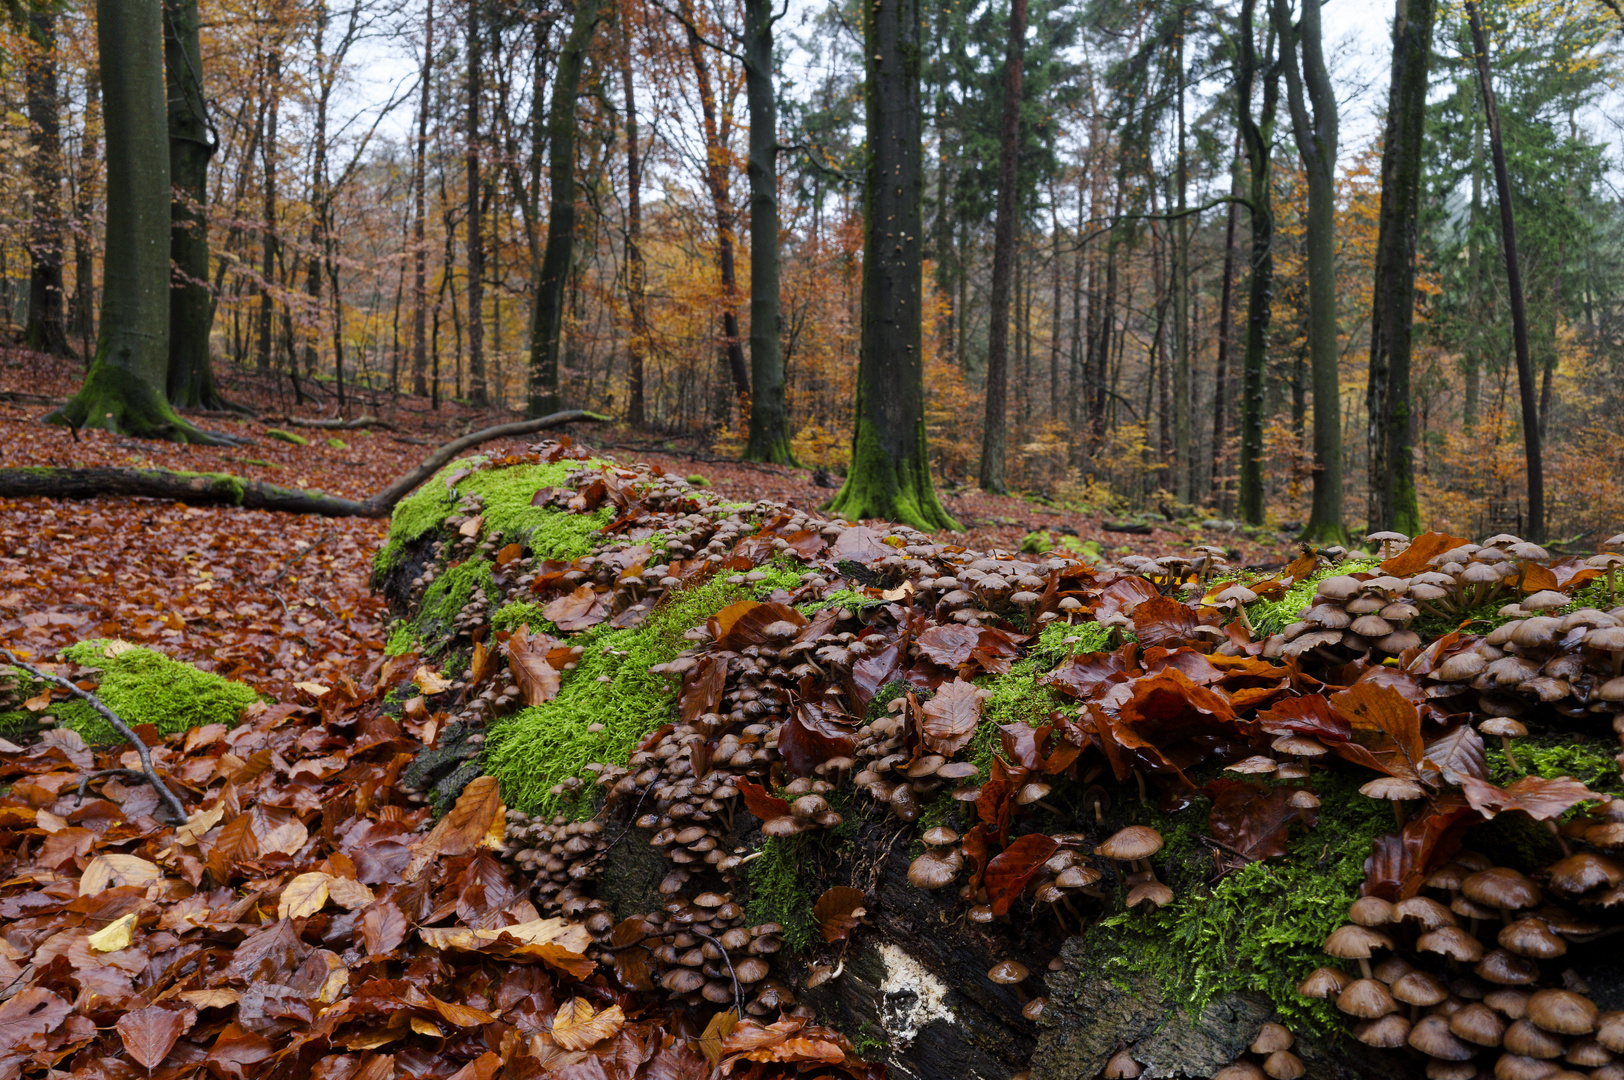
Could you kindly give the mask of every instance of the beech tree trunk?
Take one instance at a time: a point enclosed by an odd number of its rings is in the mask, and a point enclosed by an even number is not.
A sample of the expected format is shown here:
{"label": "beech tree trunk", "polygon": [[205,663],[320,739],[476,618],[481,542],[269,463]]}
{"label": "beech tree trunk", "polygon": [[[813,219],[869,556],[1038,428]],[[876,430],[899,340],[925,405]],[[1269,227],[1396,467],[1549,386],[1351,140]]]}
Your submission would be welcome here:
{"label": "beech tree trunk", "polygon": [[480,12],[481,0],[468,0],[466,34],[467,65],[466,72],[466,140],[467,201],[466,220],[467,284],[470,402],[474,407],[485,407],[489,399],[484,358],[483,293],[484,252],[482,229],[480,166],[481,109],[483,46]]}
{"label": "beech tree trunk", "polygon": [[271,289],[277,256],[277,161],[276,150],[280,95],[281,54],[274,46],[268,61],[269,100],[266,113],[265,134],[261,147],[264,179],[264,220],[262,240],[262,261],[257,336],[258,357],[257,364],[259,371],[268,373],[272,369],[274,304]]}
{"label": "beech tree trunk", "polygon": [[29,125],[28,140],[31,151],[32,211],[29,232],[30,269],[28,314],[23,338],[29,348],[59,356],[71,354],[66,332],[63,262],[64,258],[63,226],[60,190],[62,175],[58,74],[56,48],[56,14],[48,9],[29,11],[26,31],[32,47],[25,66],[25,96]]}
{"label": "beech tree trunk", "polygon": [[864,248],[860,344],[851,460],[845,482],[828,508],[849,519],[880,518],[902,522],[921,529],[958,529],[934,492],[926,446],[922,348],[923,176],[922,115],[920,87],[921,14],[918,0],[875,0],[863,6],[867,126],[864,197]]}
{"label": "beech tree trunk", "polygon": [[1344,520],[1337,305],[1335,266],[1335,169],[1338,140],[1336,103],[1324,57],[1319,2],[1304,2],[1299,27],[1291,26],[1290,0],[1272,0],[1295,137],[1307,180],[1305,249],[1308,284],[1308,351],[1313,390],[1313,497],[1303,539],[1313,543],[1344,544],[1348,538]]}
{"label": "beech tree trunk", "polygon": [[789,432],[781,335],[776,103],[773,82],[773,25],[772,0],[745,0],[745,82],[750,125],[747,170],[750,192],[751,316],[750,339],[751,382],[749,440],[744,456],[748,460],[788,464],[796,463]]}
{"label": "beech tree trunk", "polygon": [[127,435],[201,443],[219,441],[176,416],[166,396],[170,315],[170,177],[164,81],[163,13],[158,5],[98,0],[97,35],[106,125],[107,217],[101,326],[96,355],[79,393],[46,419],[73,427],[96,427]]}
{"label": "beech tree trunk", "polygon": [[979,469],[979,485],[989,493],[1006,493],[1005,470],[1008,400],[1007,396],[1010,299],[1017,222],[1016,189],[1018,168],[1019,122],[1028,0],[1011,0],[1005,71],[1005,83],[1000,125],[999,185],[994,240],[983,439]]}
{"label": "beech tree trunk", "polygon": [[1384,135],[1378,239],[1375,260],[1369,372],[1367,396],[1369,463],[1368,524],[1371,530],[1396,530],[1413,536],[1422,531],[1412,457],[1414,426],[1410,410],[1411,357],[1416,251],[1428,74],[1436,0],[1395,0],[1390,98]]}
{"label": "beech tree trunk", "polygon": [[413,305],[412,382],[414,395],[428,396],[426,327],[428,302],[426,284],[426,159],[428,139],[428,119],[431,97],[434,39],[433,0],[427,0],[425,18],[425,41],[420,93],[414,165],[413,252]]}
{"label": "beech tree trunk", "polygon": [[1531,364],[1527,316],[1518,253],[1510,183],[1489,62],[1487,39],[1476,0],[1467,0],[1465,4],[1471,31],[1480,91],[1482,97],[1495,175],[1502,231],[1502,245],[1506,267],[1509,304],[1512,319],[1514,352],[1517,366],[1529,506],[1527,539],[1541,544],[1545,537],[1543,468],[1539,416]]}
{"label": "beech tree trunk", "polygon": [[1227,506],[1227,484],[1221,479],[1220,470],[1224,444],[1230,433],[1228,403],[1229,358],[1231,350],[1235,242],[1240,205],[1234,199],[1240,195],[1240,147],[1236,145],[1231,178],[1231,200],[1227,208],[1224,253],[1221,275],[1218,334],[1215,363],[1212,454],[1209,475],[1209,487],[1215,494],[1222,491],[1224,501]]}
{"label": "beech tree trunk", "polygon": [[1185,9],[1181,7],[1175,32],[1177,39],[1175,51],[1176,143],[1175,193],[1172,202],[1176,216],[1169,240],[1172,258],[1169,274],[1172,299],[1173,352],[1171,370],[1174,484],[1174,492],[1180,502],[1188,504],[1193,501],[1195,465],[1192,413],[1190,400],[1191,388],[1189,229],[1187,198],[1188,179],[1185,112],[1186,80],[1184,38]]}
{"label": "beech tree trunk", "polygon": [[527,415],[535,416],[556,412],[559,399],[559,346],[573,254],[575,219],[575,111],[586,54],[600,17],[602,0],[578,0],[571,29],[558,60],[548,121],[550,200],[546,245],[537,271],[531,325],[531,348]]}
{"label": "beech tree trunk", "polygon": [[622,43],[621,74],[625,105],[625,128],[628,175],[626,253],[626,286],[631,327],[627,347],[627,423],[635,429],[646,425],[645,362],[648,340],[645,300],[645,267],[641,249],[641,156],[634,84],[634,37],[630,9],[621,14]]}
{"label": "beech tree trunk", "polygon": [[[1242,0],[1237,71],[1238,122],[1248,163],[1251,239],[1246,341],[1242,365],[1240,444],[1238,470],[1238,507],[1243,520],[1255,526],[1264,524],[1264,488],[1262,470],[1267,334],[1271,313],[1273,279],[1272,154],[1274,126],[1279,94],[1280,63],[1270,57],[1267,47],[1263,61],[1267,66],[1259,118],[1252,117],[1253,88],[1260,64],[1255,48],[1253,19],[1257,0]],[[1266,39],[1273,41],[1272,23]]]}
{"label": "beech tree trunk", "polygon": [[170,256],[172,271],[169,323],[168,399],[178,407],[218,409],[227,407],[215,384],[209,350],[215,302],[208,284],[210,258],[206,209],[208,164],[217,148],[206,115],[197,0],[164,0],[165,39],[164,48],[167,91],[168,146],[172,190],[170,216]]}

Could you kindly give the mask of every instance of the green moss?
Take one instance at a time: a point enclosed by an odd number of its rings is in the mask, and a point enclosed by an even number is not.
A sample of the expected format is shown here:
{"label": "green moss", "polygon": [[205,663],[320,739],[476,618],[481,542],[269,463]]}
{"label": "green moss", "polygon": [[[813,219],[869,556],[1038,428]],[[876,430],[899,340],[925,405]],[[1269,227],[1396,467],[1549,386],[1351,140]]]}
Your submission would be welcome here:
{"label": "green moss", "polygon": [[471,598],[476,587],[485,589],[488,596],[496,594],[491,562],[477,558],[467,560],[446,569],[427,587],[413,619],[396,625],[386,645],[388,655],[397,655],[414,649],[435,652],[452,636],[454,620]]}
{"label": "green moss", "polygon": [[308,440],[304,437],[292,432],[275,428],[268,428],[263,432],[267,437],[290,444],[300,446],[308,446]]}
{"label": "green moss", "polygon": [[[100,669],[103,675],[96,695],[128,725],[153,724],[164,736],[209,723],[234,724],[243,709],[258,699],[251,687],[173,660],[147,648],[131,647],[109,655],[110,642],[98,639],[82,642],[63,651],[65,656],[76,663]],[[85,702],[76,700],[53,707],[52,712],[66,725],[90,742],[119,742],[121,736]]]}
{"label": "green moss", "polygon": [[[599,463],[570,461],[489,469],[475,469],[456,484],[457,499],[472,492],[482,496],[486,532],[500,533],[506,540],[524,542],[534,556],[544,559],[573,559],[591,552],[596,534],[612,517],[609,507],[582,515],[535,507],[530,502],[539,489],[562,485],[571,471]],[[451,513],[456,501],[448,491],[445,478],[457,471],[471,468],[484,458],[466,458],[451,463],[398,504],[392,514],[389,537],[373,561],[376,572],[385,573],[397,563],[404,546],[437,529]]]}
{"label": "green moss", "polygon": [[882,606],[887,602],[876,597],[870,597],[854,590],[842,589],[830,593],[820,600],[805,603],[799,606],[802,612],[809,615],[819,611],[831,608],[844,608],[858,614],[870,608]]}
{"label": "green moss", "polygon": [[772,922],[782,925],[784,942],[790,952],[800,952],[812,943],[816,927],[813,911],[814,898],[802,878],[801,869],[807,862],[801,849],[811,839],[806,836],[787,838],[765,838],[759,853],[740,867],[752,893],[746,905],[746,919],[751,925]]}
{"label": "green moss", "polygon": [[[671,718],[677,681],[648,672],[649,667],[668,662],[689,645],[682,634],[728,604],[754,595],[764,596],[798,582],[797,569],[768,564],[765,579],[753,586],[731,585],[723,577],[669,593],[641,628],[613,630],[606,623],[568,639],[585,650],[573,672],[567,673],[555,699],[521,711],[492,725],[487,744],[489,771],[501,781],[507,805],[549,815],[562,809],[567,799],[549,794],[551,788],[570,776],[592,777],[581,769],[591,761],[624,765],[638,740]],[[591,799],[578,799],[571,808],[580,814],[591,811]],[[586,730],[592,723],[605,725],[600,733]]]}
{"label": "green moss", "polygon": [[1594,738],[1573,734],[1559,736],[1540,734],[1513,741],[1512,754],[1520,769],[1514,769],[1508,763],[1498,740],[1489,739],[1486,754],[1492,780],[1503,787],[1528,774],[1550,779],[1565,776],[1579,780],[1593,791],[1624,796],[1624,781],[1617,758],[1618,744],[1614,739]]}
{"label": "green moss", "polygon": [[493,631],[512,631],[523,625],[532,630],[551,632],[555,630],[552,623],[546,619],[543,613],[545,605],[538,602],[522,601],[515,601],[504,604],[492,617],[491,623]]}
{"label": "green moss", "polygon": [[349,447],[345,441],[336,437],[330,437],[325,440],[328,447],[335,449],[348,449]]}
{"label": "green moss", "polygon": [[700,474],[693,474],[686,477],[686,482],[695,487],[710,487],[710,482],[706,477]]}
{"label": "green moss", "polygon": [[1195,838],[1205,827],[1203,804],[1184,810],[1155,863],[1175,892],[1175,901],[1157,912],[1111,914],[1088,931],[1086,967],[1125,986],[1130,976],[1148,974],[1157,978],[1167,999],[1194,1015],[1220,995],[1254,991],[1272,1000],[1288,1027],[1322,1034],[1340,1028],[1341,1019],[1329,1004],[1299,997],[1294,988],[1311,970],[1328,962],[1321,949],[1325,937],[1341,923],[1364,878],[1363,864],[1374,838],[1392,828],[1391,812],[1383,804],[1358,796],[1356,780],[1327,771],[1315,785],[1322,802],[1319,826],[1293,839],[1285,856],[1249,864],[1208,885],[1213,863]]}
{"label": "green moss", "polygon": [[981,722],[969,748],[969,758],[985,772],[1000,744],[998,729],[1000,725],[1022,722],[1038,727],[1057,709],[1073,717],[1079,712],[1076,701],[1040,684],[1037,679],[1057,668],[1069,655],[1099,651],[1108,646],[1111,631],[1095,622],[1068,624],[1056,621],[1047,626],[1030,646],[1027,655],[1013,664],[1007,676],[978,678],[978,684],[992,692],[983,702]]}
{"label": "green moss", "polygon": [[1321,567],[1316,573],[1289,588],[1280,598],[1272,600],[1260,599],[1247,606],[1247,617],[1257,638],[1281,632],[1290,623],[1297,621],[1300,612],[1311,604],[1318,582],[1328,577],[1370,571],[1378,564],[1375,560],[1348,559],[1334,565]]}
{"label": "green moss", "polygon": [[41,729],[36,714],[25,711],[0,712],[0,738],[14,743],[33,738]]}
{"label": "green moss", "polygon": [[1020,542],[1019,549],[1022,553],[1035,555],[1045,553],[1054,547],[1054,541],[1048,532],[1043,530],[1035,530],[1025,535]]}

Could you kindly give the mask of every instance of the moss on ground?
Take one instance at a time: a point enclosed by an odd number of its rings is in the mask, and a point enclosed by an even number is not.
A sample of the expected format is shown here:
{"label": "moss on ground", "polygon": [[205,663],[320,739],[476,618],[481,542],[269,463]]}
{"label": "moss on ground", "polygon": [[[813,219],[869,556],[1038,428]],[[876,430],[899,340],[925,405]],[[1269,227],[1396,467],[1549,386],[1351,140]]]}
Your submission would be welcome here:
{"label": "moss on ground", "polygon": [[1297,620],[1300,612],[1311,604],[1318,582],[1328,577],[1370,571],[1378,565],[1376,560],[1349,559],[1332,565],[1324,566],[1308,578],[1294,584],[1280,597],[1273,600],[1261,599],[1246,606],[1247,616],[1256,638],[1281,632],[1286,626]]}
{"label": "moss on ground", "polygon": [[[1208,885],[1213,863],[1196,839],[1206,825],[1204,804],[1197,804],[1168,821],[1164,849],[1154,862],[1167,874],[1176,898],[1167,907],[1148,914],[1125,912],[1108,916],[1088,931],[1086,967],[1126,988],[1132,976],[1148,974],[1158,979],[1167,1000],[1195,1015],[1217,996],[1253,991],[1271,1000],[1289,1027],[1324,1034],[1339,1028],[1342,1020],[1329,1004],[1300,997],[1294,988],[1310,971],[1328,962],[1321,949],[1325,937],[1345,920],[1346,909],[1358,894],[1373,839],[1393,827],[1390,808],[1358,795],[1356,779],[1326,772],[1317,774],[1315,788],[1322,801],[1319,825],[1293,839],[1285,856],[1248,864]],[[1136,808],[1135,820],[1145,819],[1142,808]]]}
{"label": "moss on ground", "polygon": [[991,693],[982,704],[982,718],[968,751],[970,759],[985,773],[990,767],[992,757],[999,747],[999,725],[1021,722],[1039,727],[1056,709],[1074,717],[1079,709],[1076,701],[1038,683],[1040,677],[1052,671],[1071,655],[1100,651],[1108,646],[1111,631],[1095,622],[1072,624],[1053,622],[1042,631],[1030,646],[1027,655],[1012,665],[1008,675],[995,677],[985,676],[975,681]]}
{"label": "moss on ground", "polygon": [[431,653],[438,652],[452,636],[454,620],[468,602],[476,588],[484,588],[489,596],[496,594],[491,564],[488,560],[473,558],[448,568],[428,586],[413,618],[399,623],[393,629],[386,645],[387,655],[396,655],[415,650]]}
{"label": "moss on ground", "polygon": [[1618,746],[1616,739],[1587,736],[1575,733],[1552,735],[1542,733],[1512,742],[1512,754],[1519,768],[1514,768],[1508,763],[1498,740],[1489,739],[1486,754],[1492,781],[1504,787],[1529,774],[1549,779],[1565,776],[1579,780],[1593,791],[1624,796],[1624,781],[1617,758]]}
{"label": "moss on ground", "polygon": [[799,610],[808,615],[831,608],[844,608],[858,614],[870,608],[883,606],[888,601],[853,590],[845,589],[832,592],[821,599],[804,603],[799,606]]}
{"label": "moss on ground", "polygon": [[308,440],[302,436],[282,429],[268,428],[263,432],[267,437],[293,445],[302,446],[308,445]]}
{"label": "moss on ground", "polygon": [[[544,559],[574,559],[592,551],[594,535],[611,519],[611,510],[605,507],[585,515],[535,507],[530,502],[539,489],[562,485],[570,472],[602,464],[596,460],[530,464],[492,469],[476,468],[485,458],[473,457],[452,462],[394,507],[388,539],[375,558],[374,569],[381,575],[395,566],[405,546],[437,529],[452,512],[457,500],[472,492],[482,496],[486,532],[500,533],[506,540],[524,542],[534,556]],[[455,498],[448,490],[445,478],[462,469],[473,469],[456,484]]]}
{"label": "moss on ground", "polygon": [[491,622],[493,631],[513,631],[523,624],[533,631],[554,633],[556,629],[543,613],[546,606],[540,602],[522,601],[511,601],[494,613]]}
{"label": "moss on ground", "polygon": [[[566,674],[558,695],[551,701],[522,710],[491,725],[487,745],[488,772],[501,781],[506,804],[535,813],[552,814],[567,808],[583,816],[592,811],[594,799],[550,795],[550,789],[568,777],[592,778],[581,769],[594,761],[624,766],[639,739],[670,719],[678,685],[675,680],[648,672],[649,667],[667,662],[690,645],[682,634],[730,603],[798,585],[799,569],[776,563],[762,566],[766,578],[752,585],[734,585],[719,577],[669,594],[640,628],[616,630],[604,623],[569,640],[585,649],[574,671]],[[592,724],[603,724],[603,731],[588,732]],[[596,789],[586,784],[581,790],[590,794]]]}
{"label": "moss on ground", "polygon": [[746,919],[752,926],[774,921],[784,928],[784,943],[790,951],[799,953],[811,944],[817,927],[813,912],[814,899],[802,876],[804,863],[802,847],[809,837],[799,836],[786,838],[765,838],[759,854],[741,867],[750,891],[750,898],[746,905]]}
{"label": "moss on ground", "polygon": [[[63,651],[67,659],[103,672],[97,696],[115,713],[132,727],[151,723],[164,736],[210,723],[234,724],[243,710],[259,698],[251,687],[170,659],[149,649],[98,639],[82,642]],[[65,726],[77,731],[87,742],[119,742],[122,738],[89,704],[78,699],[52,706],[50,711]]]}

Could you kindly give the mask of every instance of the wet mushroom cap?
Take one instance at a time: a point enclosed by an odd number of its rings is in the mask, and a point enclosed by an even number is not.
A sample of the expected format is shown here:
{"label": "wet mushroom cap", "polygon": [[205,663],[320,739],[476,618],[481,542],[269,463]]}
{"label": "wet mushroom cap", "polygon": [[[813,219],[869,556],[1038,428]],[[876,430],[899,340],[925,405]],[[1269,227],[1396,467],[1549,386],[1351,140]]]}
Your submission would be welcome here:
{"label": "wet mushroom cap", "polygon": [[1157,853],[1163,845],[1162,834],[1149,826],[1131,825],[1119,831],[1095,848],[1095,854],[1117,861],[1132,861],[1148,858]]}
{"label": "wet mushroom cap", "polygon": [[1414,1024],[1406,1040],[1410,1046],[1431,1057],[1451,1061],[1468,1061],[1475,1052],[1475,1048],[1463,1042],[1451,1032],[1449,1019],[1438,1015],[1429,1015],[1423,1017]]}
{"label": "wet mushroom cap", "polygon": [[1024,981],[1029,975],[1028,969],[1017,961],[1009,960],[1004,960],[993,966],[988,972],[988,978],[995,983],[1002,985],[1012,985]]}
{"label": "wet mushroom cap", "polygon": [[1304,997],[1319,999],[1335,997],[1353,981],[1351,976],[1337,969],[1323,967],[1314,970],[1297,988],[1297,992]]}
{"label": "wet mushroom cap", "polygon": [[1469,875],[1461,883],[1461,892],[1471,900],[1489,907],[1510,910],[1518,910],[1537,906],[1541,900],[1540,890],[1532,880],[1514,869],[1503,867],[1492,867]]}
{"label": "wet mushroom cap", "polygon": [[1289,1030],[1281,1024],[1269,1022],[1262,1025],[1250,1046],[1251,1052],[1264,1055],[1280,1050],[1289,1050],[1294,1043],[1294,1039]]}
{"label": "wet mushroom cap", "polygon": [[1340,1011],[1365,1019],[1375,1019],[1396,1011],[1398,1007],[1386,986],[1373,979],[1359,979],[1352,983],[1338,995],[1336,1005]]}
{"label": "wet mushroom cap", "polygon": [[1527,1003],[1527,1019],[1544,1031],[1565,1035],[1586,1035],[1594,1031],[1599,1011],[1596,1005],[1586,997],[1568,990],[1554,989],[1542,989],[1534,993]]}
{"label": "wet mushroom cap", "polygon": [[1404,1046],[1411,1027],[1410,1021],[1397,1013],[1369,1020],[1355,1027],[1355,1038],[1367,1045],[1378,1048],[1396,1048]]}
{"label": "wet mushroom cap", "polygon": [[1481,1002],[1473,1002],[1462,1007],[1449,1017],[1450,1031],[1462,1040],[1479,1046],[1496,1047],[1500,1045],[1507,1026],[1507,1019],[1501,1016],[1496,1010]]}

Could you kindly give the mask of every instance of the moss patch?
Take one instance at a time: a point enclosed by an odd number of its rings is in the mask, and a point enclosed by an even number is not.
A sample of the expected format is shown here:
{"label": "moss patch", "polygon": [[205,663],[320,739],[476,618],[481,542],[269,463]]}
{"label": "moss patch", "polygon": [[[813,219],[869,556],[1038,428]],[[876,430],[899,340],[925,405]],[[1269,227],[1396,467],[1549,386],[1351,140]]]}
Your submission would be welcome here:
{"label": "moss patch", "polygon": [[396,624],[386,645],[386,654],[397,655],[414,650],[437,652],[451,636],[454,620],[471,598],[476,587],[486,589],[488,597],[496,592],[491,563],[482,559],[469,559],[445,570],[427,587],[414,619]]}
{"label": "moss patch", "polygon": [[457,471],[471,467],[485,459],[475,457],[452,462],[397,505],[392,513],[389,537],[375,558],[374,569],[382,575],[396,564],[404,547],[438,528],[451,513],[456,500],[469,493],[478,493],[484,500],[483,513],[487,532],[499,532],[506,540],[524,542],[535,556],[545,559],[573,559],[591,552],[594,534],[611,519],[607,507],[584,515],[534,507],[530,501],[539,489],[562,485],[570,471],[593,467],[600,463],[572,461],[485,469],[476,468],[456,484],[456,498],[448,490],[445,478]]}
{"label": "moss patch", "polygon": [[[977,679],[978,684],[992,692],[983,702],[982,720],[972,740],[968,757],[985,772],[990,767],[992,756],[999,746],[999,725],[1021,722],[1038,727],[1057,709],[1076,716],[1078,706],[1074,700],[1038,683],[1040,677],[1055,669],[1070,655],[1099,651],[1108,645],[1110,630],[1097,623],[1064,624],[1056,622],[1046,627],[1032,644],[1027,655],[1012,665],[1009,675]],[[1067,644],[1069,638],[1078,639]]]}
{"label": "moss patch", "polygon": [[[164,736],[210,723],[234,724],[242,711],[259,697],[250,687],[175,661],[148,649],[98,639],[79,643],[63,651],[65,656],[76,663],[102,670],[102,679],[96,696],[131,727],[151,723]],[[52,707],[51,712],[66,726],[76,731],[88,742],[120,742],[122,737],[86,703],[77,699]]]}
{"label": "moss patch", "polygon": [[308,440],[302,436],[282,429],[268,428],[263,432],[267,437],[290,444],[300,446],[308,446]]}
{"label": "moss patch", "polygon": [[1509,785],[1527,773],[1549,779],[1566,776],[1578,779],[1593,791],[1624,796],[1624,781],[1617,758],[1618,746],[1617,741],[1569,733],[1557,736],[1541,734],[1513,741],[1512,754],[1521,770],[1515,769],[1508,763],[1498,740],[1489,739],[1485,754],[1493,781],[1502,786]]}
{"label": "moss patch", "polygon": [[790,838],[765,838],[759,854],[741,867],[752,894],[746,906],[746,920],[753,925],[774,922],[782,926],[784,943],[789,951],[798,953],[812,944],[816,930],[813,908],[814,900],[801,875],[803,865],[802,846],[808,837],[799,836]]}
{"label": "moss patch", "polygon": [[[1311,970],[1328,962],[1322,951],[1323,941],[1342,921],[1364,878],[1363,865],[1375,837],[1392,828],[1391,810],[1358,794],[1355,780],[1323,772],[1315,782],[1322,804],[1318,827],[1295,838],[1284,857],[1249,864],[1208,885],[1213,863],[1194,838],[1205,826],[1204,802],[1181,812],[1164,832],[1167,842],[1155,863],[1175,892],[1173,903],[1151,914],[1121,913],[1108,916],[1088,931],[1086,967],[1126,987],[1133,976],[1149,974],[1157,979],[1169,1001],[1195,1015],[1216,997],[1243,992],[1261,993],[1272,1001],[1289,1027],[1321,1034],[1339,1029],[1342,1019],[1328,1003],[1301,998],[1294,988]],[[1136,820],[1144,820],[1143,808],[1136,808]]]}
{"label": "moss patch", "polygon": [[543,615],[545,605],[539,602],[521,601],[512,601],[500,608],[492,617],[491,623],[493,631],[514,631],[522,624],[533,631],[554,632],[556,627]]}
{"label": "moss patch", "polygon": [[[675,680],[648,672],[649,667],[668,662],[689,645],[682,634],[731,602],[799,584],[798,569],[771,563],[761,568],[766,578],[752,586],[732,585],[720,578],[670,593],[641,628],[614,630],[603,624],[568,640],[585,649],[576,669],[565,676],[559,694],[551,701],[523,710],[492,725],[487,742],[489,773],[500,779],[507,804],[535,813],[556,814],[568,800],[576,813],[590,813],[592,800],[551,796],[548,790],[570,776],[584,776],[582,766],[595,761],[624,766],[638,740],[670,718],[677,688]],[[588,732],[591,724],[604,724],[602,732]]]}
{"label": "moss patch", "polygon": [[1378,565],[1376,560],[1349,559],[1333,565],[1322,567],[1308,578],[1291,586],[1280,598],[1272,600],[1259,599],[1246,607],[1247,617],[1257,638],[1281,632],[1288,625],[1297,620],[1300,612],[1312,602],[1318,583],[1328,577],[1371,571]]}

